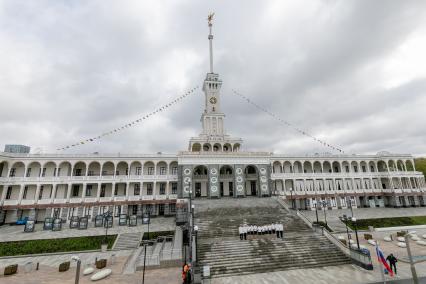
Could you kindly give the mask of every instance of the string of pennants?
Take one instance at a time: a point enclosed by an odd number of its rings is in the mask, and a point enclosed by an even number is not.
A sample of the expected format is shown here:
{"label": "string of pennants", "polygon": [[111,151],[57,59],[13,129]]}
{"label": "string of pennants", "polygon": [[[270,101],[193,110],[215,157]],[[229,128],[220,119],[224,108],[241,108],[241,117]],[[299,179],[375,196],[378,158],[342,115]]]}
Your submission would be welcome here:
{"label": "string of pennants", "polygon": [[76,143],[69,145],[56,149],[58,151],[62,151],[79,146],[95,142],[105,137],[115,134],[119,133],[119,132],[128,128],[133,127],[140,123],[145,121],[152,116],[164,111],[170,107],[176,104],[188,96],[194,93],[195,90],[199,88],[199,85],[184,94],[164,105],[147,114],[146,115],[112,130],[105,132],[100,135],[80,141]]}
{"label": "string of pennants", "polygon": [[310,138],[324,146],[344,154],[344,150],[333,145],[323,140],[318,138],[299,128],[284,120],[278,116],[259,105],[251,100],[247,97],[239,93],[233,89],[232,88],[232,92],[236,95],[240,97],[248,103],[254,106],[258,109],[266,113],[282,124],[294,129],[294,130],[303,135]]}

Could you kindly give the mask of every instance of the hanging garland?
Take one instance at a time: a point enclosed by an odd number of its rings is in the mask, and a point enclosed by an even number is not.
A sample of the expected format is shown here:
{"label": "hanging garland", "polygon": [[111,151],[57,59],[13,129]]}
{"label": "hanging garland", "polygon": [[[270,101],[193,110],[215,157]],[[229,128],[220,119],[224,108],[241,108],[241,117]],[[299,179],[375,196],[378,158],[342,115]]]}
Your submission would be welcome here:
{"label": "hanging garland", "polygon": [[316,137],[301,129],[282,119],[273,113],[264,108],[251,100],[245,96],[232,89],[232,92],[246,101],[250,104],[254,106],[258,109],[266,113],[281,123],[291,128],[292,128],[299,133],[305,136],[310,138],[324,146],[344,154],[344,151],[341,149],[327,142]]}
{"label": "hanging garland", "polygon": [[199,88],[199,86],[196,86],[196,87],[172,101],[160,107],[144,116],[139,118],[124,125],[115,129],[105,132],[98,136],[83,140],[74,144],[69,145],[56,149],[57,151],[61,151],[65,150],[82,145],[97,141],[107,136],[115,134],[127,128],[135,126],[137,124],[142,122],[146,120],[152,116],[167,109],[168,108],[179,102],[183,99],[192,94],[195,90]]}

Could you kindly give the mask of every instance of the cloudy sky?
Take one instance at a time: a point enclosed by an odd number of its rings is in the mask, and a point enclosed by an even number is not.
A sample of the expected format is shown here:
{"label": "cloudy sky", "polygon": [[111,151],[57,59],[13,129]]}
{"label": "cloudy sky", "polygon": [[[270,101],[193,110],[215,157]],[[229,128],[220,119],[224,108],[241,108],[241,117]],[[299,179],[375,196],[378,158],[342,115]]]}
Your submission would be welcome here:
{"label": "cloudy sky", "polygon": [[[226,128],[228,133],[244,139],[244,149],[254,151],[270,151],[286,154],[326,152],[330,150],[284,126],[231,93],[233,88],[277,115],[318,137],[342,148],[348,153],[374,153],[384,150],[399,153],[426,154],[426,1],[281,1],[187,1],[40,1],[0,0],[0,147],[8,143],[26,144],[45,152],[54,152],[58,148],[101,134],[140,117],[202,83],[208,68],[207,14],[212,10],[216,13],[213,30],[214,36],[215,70],[223,80],[222,107],[226,115]],[[106,153],[149,153],[156,152],[175,153],[188,147],[188,139],[201,131],[200,116],[203,109],[203,93],[199,89],[196,94],[143,123],[97,142],[75,148],[67,153],[88,153],[96,151]]]}

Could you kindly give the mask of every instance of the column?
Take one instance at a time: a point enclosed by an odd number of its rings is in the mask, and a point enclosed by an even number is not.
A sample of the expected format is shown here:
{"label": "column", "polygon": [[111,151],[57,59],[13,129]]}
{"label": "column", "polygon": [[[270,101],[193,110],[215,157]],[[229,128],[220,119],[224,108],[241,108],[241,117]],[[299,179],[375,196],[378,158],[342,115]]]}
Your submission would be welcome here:
{"label": "column", "polygon": [[97,201],[99,201],[101,190],[101,185],[103,184],[99,183],[97,185],[97,197],[96,195]]}
{"label": "column", "polygon": [[[24,185],[22,184],[21,183],[20,188],[18,199],[18,204],[20,203],[23,197],[24,189]],[[37,194],[34,199],[37,200]],[[40,185],[37,185],[37,190],[39,186]]]}
{"label": "column", "polygon": [[39,199],[39,195],[41,186],[42,185],[38,184],[36,189],[35,196],[34,198],[36,203],[37,203]]}
{"label": "column", "polygon": [[53,202],[55,198],[57,190],[58,184],[53,184],[52,187],[52,194],[50,200],[51,198],[51,202]]}
{"label": "column", "polygon": [[67,184],[67,194],[66,201],[69,202],[71,194],[72,184],[68,183],[70,184]]}
{"label": "column", "polygon": [[87,183],[83,183],[83,187],[82,192],[83,190],[82,195],[82,200],[83,198],[83,201],[86,196],[87,187]]}
{"label": "column", "polygon": [[[115,196],[115,192],[116,184],[114,181],[112,184],[112,191],[111,196],[113,200]],[[115,176],[115,171],[114,174]]]}
{"label": "column", "polygon": [[[130,199],[129,198],[129,188],[130,184],[128,181],[125,185],[125,192],[126,200]],[[130,174],[130,169],[129,172]]]}
{"label": "column", "polygon": [[[156,199],[157,192],[157,188],[156,186],[157,182],[155,181],[154,180],[153,187],[153,198]],[[192,192],[192,196],[194,197],[194,192]],[[155,168],[155,174],[156,172],[156,166]]]}

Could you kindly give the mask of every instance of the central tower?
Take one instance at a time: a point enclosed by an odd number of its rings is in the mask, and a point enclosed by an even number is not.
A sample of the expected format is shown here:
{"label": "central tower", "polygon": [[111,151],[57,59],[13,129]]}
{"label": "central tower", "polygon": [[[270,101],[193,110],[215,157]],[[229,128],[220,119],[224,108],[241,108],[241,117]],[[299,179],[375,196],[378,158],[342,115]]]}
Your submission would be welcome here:
{"label": "central tower", "polygon": [[213,43],[212,26],[213,14],[209,14],[208,18],[209,36],[208,34],[209,46],[209,55],[210,69],[203,83],[203,91],[205,95],[205,106],[204,111],[201,116],[202,132],[198,137],[194,137],[190,139],[189,147],[189,151],[198,152],[230,152],[239,151],[243,140],[239,138],[232,138],[225,133],[224,124],[225,114],[221,112],[221,100],[220,93],[222,82],[219,78],[219,74],[213,72]]}

